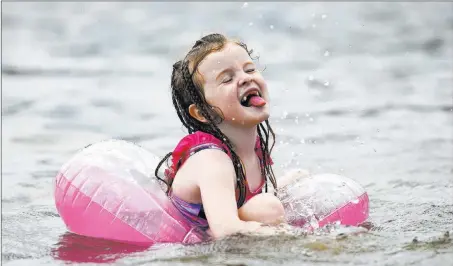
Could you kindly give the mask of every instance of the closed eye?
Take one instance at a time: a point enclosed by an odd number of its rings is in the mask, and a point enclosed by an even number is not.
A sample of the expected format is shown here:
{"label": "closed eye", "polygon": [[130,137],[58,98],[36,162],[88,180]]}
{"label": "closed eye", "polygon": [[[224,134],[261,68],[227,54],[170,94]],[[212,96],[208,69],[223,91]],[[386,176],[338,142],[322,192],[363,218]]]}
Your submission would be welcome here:
{"label": "closed eye", "polygon": [[232,79],[231,77],[227,77],[223,79],[222,82],[223,83],[227,83],[233,80]]}

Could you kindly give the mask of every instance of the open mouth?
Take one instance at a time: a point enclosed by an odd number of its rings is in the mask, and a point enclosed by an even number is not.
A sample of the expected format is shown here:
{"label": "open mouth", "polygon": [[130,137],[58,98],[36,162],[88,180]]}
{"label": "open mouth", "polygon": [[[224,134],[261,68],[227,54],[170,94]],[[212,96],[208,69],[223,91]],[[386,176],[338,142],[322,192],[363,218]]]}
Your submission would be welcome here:
{"label": "open mouth", "polygon": [[243,96],[241,100],[241,105],[245,107],[252,107],[250,106],[260,107],[266,104],[266,101],[262,98],[260,93],[256,90],[252,91]]}

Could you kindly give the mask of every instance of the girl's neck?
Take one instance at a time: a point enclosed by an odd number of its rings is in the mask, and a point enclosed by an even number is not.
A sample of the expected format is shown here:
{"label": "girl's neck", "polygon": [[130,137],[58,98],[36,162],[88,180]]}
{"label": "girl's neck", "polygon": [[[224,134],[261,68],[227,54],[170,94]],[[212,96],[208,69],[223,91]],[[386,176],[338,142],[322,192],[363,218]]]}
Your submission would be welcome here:
{"label": "girl's neck", "polygon": [[236,153],[244,160],[247,158],[251,158],[251,156],[256,156],[255,149],[257,134],[257,127],[247,128],[243,128],[224,126],[219,126],[220,130],[227,136],[235,149]]}

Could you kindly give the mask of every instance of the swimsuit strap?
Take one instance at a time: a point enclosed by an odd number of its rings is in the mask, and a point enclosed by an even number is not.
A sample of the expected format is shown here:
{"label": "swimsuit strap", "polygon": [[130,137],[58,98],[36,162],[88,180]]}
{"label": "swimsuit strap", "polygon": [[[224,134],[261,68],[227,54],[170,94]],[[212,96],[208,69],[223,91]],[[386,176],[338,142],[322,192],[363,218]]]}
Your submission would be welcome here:
{"label": "swimsuit strap", "polygon": [[175,176],[177,171],[188,158],[195,153],[204,149],[213,148],[225,151],[231,159],[231,153],[226,145],[218,139],[212,135],[201,131],[197,131],[184,137],[178,144],[172,153],[172,157],[171,166],[165,170],[165,174],[168,179],[173,179]]}

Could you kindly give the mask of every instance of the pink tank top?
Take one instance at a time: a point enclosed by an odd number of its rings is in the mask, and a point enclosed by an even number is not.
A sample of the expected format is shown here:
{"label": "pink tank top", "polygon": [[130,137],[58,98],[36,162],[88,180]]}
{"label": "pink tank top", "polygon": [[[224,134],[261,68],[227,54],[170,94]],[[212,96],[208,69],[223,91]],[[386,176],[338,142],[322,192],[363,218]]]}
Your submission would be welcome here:
{"label": "pink tank top", "polygon": [[[227,153],[231,159],[231,153],[228,147],[221,141],[212,135],[201,131],[197,131],[184,137],[177,145],[172,154],[171,164],[168,169],[165,170],[165,175],[168,180],[174,179],[178,170],[190,156],[204,149],[218,149]],[[169,196],[173,203],[182,213],[185,216],[197,226],[207,229],[208,227],[202,204],[188,203],[172,194],[170,189]],[[246,182],[246,193],[245,202],[246,202],[256,195],[260,194],[265,183],[264,176],[260,185],[256,191],[250,191],[247,181]],[[264,162],[262,152],[260,146],[260,140],[258,136],[255,147],[255,151],[261,162]],[[238,200],[240,190],[236,189],[236,200]],[[270,157],[268,159],[269,164],[271,165],[274,163]]]}

